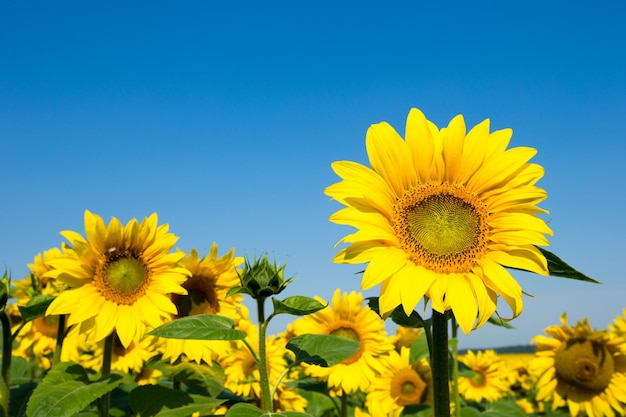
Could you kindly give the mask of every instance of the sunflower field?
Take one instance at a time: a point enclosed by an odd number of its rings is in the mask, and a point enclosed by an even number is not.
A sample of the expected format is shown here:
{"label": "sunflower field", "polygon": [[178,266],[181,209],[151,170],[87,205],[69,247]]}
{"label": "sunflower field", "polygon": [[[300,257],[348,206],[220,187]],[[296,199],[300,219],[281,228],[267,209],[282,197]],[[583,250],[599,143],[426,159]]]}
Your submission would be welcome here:
{"label": "sunflower field", "polygon": [[[511,129],[491,132],[488,119],[467,131],[462,115],[454,118],[447,127],[439,128],[415,108],[408,115],[404,138],[385,122],[370,126],[365,140],[370,167],[347,160],[331,164],[340,181],[327,187],[325,194],[343,206],[329,221],[354,228],[341,241],[334,262],[365,265],[361,275],[361,291],[380,286],[380,296],[366,299],[358,290],[337,288],[331,300],[301,295],[284,297],[280,295],[293,281],[281,263],[264,255],[250,259],[236,256],[234,248],[221,255],[215,242],[208,254],[174,249],[178,238],[155,214],[123,224],[115,216],[107,223],[95,213],[84,211],[84,232],[62,231],[64,242],[35,256],[28,276],[17,280],[5,272],[1,288],[2,363],[0,385],[0,417],[128,416],[327,417],[571,416],[612,417],[626,414],[626,310],[604,329],[592,329],[587,319],[571,324],[566,316],[532,340],[533,351],[508,353],[485,350],[460,352],[457,347],[459,329],[465,335],[486,324],[505,327],[523,311],[523,291],[510,272],[511,269],[596,283],[544,248],[552,231],[540,215],[547,212],[538,206],[548,194],[537,186],[544,168],[529,161],[537,152],[531,148],[508,148]],[[282,332],[268,335],[268,324],[279,315],[291,317]],[[498,300],[507,304],[513,317],[498,315]]]}

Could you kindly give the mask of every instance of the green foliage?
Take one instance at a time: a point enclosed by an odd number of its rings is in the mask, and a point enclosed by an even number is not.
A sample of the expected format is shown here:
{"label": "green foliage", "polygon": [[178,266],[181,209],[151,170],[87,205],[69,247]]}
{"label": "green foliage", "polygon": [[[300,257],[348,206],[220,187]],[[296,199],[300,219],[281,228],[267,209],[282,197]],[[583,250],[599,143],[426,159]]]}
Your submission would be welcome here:
{"label": "green foliage", "polygon": [[225,416],[228,417],[268,417],[272,416],[295,417],[313,417],[310,415],[305,413],[289,411],[286,411],[278,413],[267,413],[260,409],[250,404],[244,403],[238,403],[229,409]]}
{"label": "green foliage", "polygon": [[234,329],[235,322],[231,319],[227,317],[211,314],[199,314],[185,317],[171,321],[160,326],[148,333],[150,335],[166,338],[200,340],[239,340],[245,338],[246,334],[243,330]]}
{"label": "green foliage", "polygon": [[274,315],[283,314],[288,314],[298,316],[305,316],[314,313],[323,309],[328,306],[311,297],[295,295],[297,296],[291,296],[281,301],[273,297],[272,299],[274,311],[273,312]]}
{"label": "green foliage", "polygon": [[199,364],[192,362],[184,362],[173,364],[168,364],[161,362],[157,362],[155,367],[165,374],[191,388],[195,391],[213,397],[215,397],[222,392],[224,383],[224,373],[222,368],[216,362],[211,365],[203,364]]}
{"label": "green foliage", "polygon": [[52,302],[55,298],[54,296],[44,295],[36,295],[32,298],[31,298],[25,306],[18,306],[19,311],[22,316],[24,322],[28,322],[37,318],[44,316],[46,311],[48,307]]}
{"label": "green foliage", "polygon": [[425,334],[421,334],[412,344],[410,348],[410,352],[409,363],[412,364],[424,358],[429,357],[429,349],[427,339]]}
{"label": "green foliage", "polygon": [[594,283],[600,283],[573,268],[560,258],[551,252],[543,248],[537,247],[546,258],[548,264],[548,268],[550,276],[567,278]]}
{"label": "green foliage", "polygon": [[202,415],[211,414],[213,409],[225,401],[200,395],[192,394],[158,385],[144,385],[136,388],[131,391],[129,395],[130,404],[135,414],[139,417],[151,417],[155,416],[164,417],[189,417],[193,412],[198,412]]}
{"label": "green foliage", "polygon": [[29,417],[70,417],[84,409],[91,403],[112,390],[122,382],[122,376],[113,374],[90,383],[87,372],[78,364],[71,362],[63,362],[55,365],[32,393],[27,406],[27,413]]}
{"label": "green foliage", "polygon": [[296,362],[319,365],[323,367],[329,367],[337,364],[348,358],[357,352],[360,346],[360,342],[338,336],[322,334],[306,334],[292,338],[287,345],[287,349],[291,350],[296,356]]}

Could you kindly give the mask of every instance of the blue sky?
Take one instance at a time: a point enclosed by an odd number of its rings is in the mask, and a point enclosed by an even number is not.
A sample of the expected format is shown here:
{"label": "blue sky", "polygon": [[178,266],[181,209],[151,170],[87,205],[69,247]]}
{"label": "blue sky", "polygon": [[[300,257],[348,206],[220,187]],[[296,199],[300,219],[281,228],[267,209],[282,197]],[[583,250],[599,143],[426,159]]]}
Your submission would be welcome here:
{"label": "blue sky", "polygon": [[[113,215],[123,222],[155,213],[179,237],[178,248],[206,253],[215,240],[223,253],[234,247],[239,256],[268,252],[299,277],[286,293],[330,297],[337,286],[345,291],[360,290],[359,267],[333,264],[334,244],[351,229],[326,220],[339,206],[323,194],[323,189],[338,180],[329,166],[335,160],[352,160],[367,164],[364,135],[369,125],[387,120],[402,134],[409,108],[418,107],[441,128],[461,112],[470,127],[489,117],[493,129],[513,128],[512,146],[530,146],[539,149],[533,161],[543,165],[547,173],[539,184],[549,192],[544,206],[554,233],[550,249],[582,271],[604,283],[600,285],[515,273],[523,288],[536,298],[526,298],[525,309],[510,331],[487,326],[460,340],[460,346],[472,348],[524,344],[567,311],[572,322],[587,316],[594,327],[603,328],[626,308],[623,260],[626,244],[624,150],[626,103],[626,30],[623,25],[624,1],[588,2],[338,2],[46,2],[4,2],[0,7],[0,145],[1,164],[0,261],[17,280],[25,277],[35,254],[62,244],[61,230],[83,231],[83,214],[86,208],[109,220]],[[378,287],[364,295],[378,295]]]}

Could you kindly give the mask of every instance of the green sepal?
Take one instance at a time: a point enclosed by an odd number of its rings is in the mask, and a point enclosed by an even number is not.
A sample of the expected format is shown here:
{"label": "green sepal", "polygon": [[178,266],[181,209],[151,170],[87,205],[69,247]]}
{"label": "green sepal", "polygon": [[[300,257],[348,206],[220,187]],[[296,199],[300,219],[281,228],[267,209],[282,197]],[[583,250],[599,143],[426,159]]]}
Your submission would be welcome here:
{"label": "green sepal", "polygon": [[25,306],[18,306],[19,311],[23,318],[24,322],[28,322],[45,315],[47,309],[52,302],[56,297],[48,295],[36,295],[32,298],[31,298]]}
{"label": "green sepal", "polygon": [[576,270],[560,258],[551,252],[538,246],[539,251],[546,257],[549,273],[550,276],[566,278],[589,282],[596,283],[601,283]]}
{"label": "green sepal", "polygon": [[201,314],[180,318],[164,324],[149,332],[149,335],[166,338],[200,340],[240,340],[246,337],[246,333],[242,330],[234,329],[235,322],[231,319],[227,317],[211,314]]}
{"label": "green sepal", "polygon": [[228,290],[227,294],[226,294],[225,298],[227,298],[233,295],[238,294],[245,294],[252,295],[252,293],[250,291],[245,288],[240,286],[236,286]]}
{"label": "green sepal", "polygon": [[327,306],[314,298],[296,295],[288,297],[281,301],[273,297],[272,298],[274,311],[273,312],[274,315],[281,314],[288,314],[298,316],[305,316],[314,313],[323,309]]}
{"label": "green sepal", "polygon": [[296,357],[296,362],[301,362],[318,365],[324,367],[329,367],[340,363],[357,352],[360,346],[360,342],[355,340],[348,339],[343,337],[325,334],[306,334],[291,338],[286,347],[294,353]]}

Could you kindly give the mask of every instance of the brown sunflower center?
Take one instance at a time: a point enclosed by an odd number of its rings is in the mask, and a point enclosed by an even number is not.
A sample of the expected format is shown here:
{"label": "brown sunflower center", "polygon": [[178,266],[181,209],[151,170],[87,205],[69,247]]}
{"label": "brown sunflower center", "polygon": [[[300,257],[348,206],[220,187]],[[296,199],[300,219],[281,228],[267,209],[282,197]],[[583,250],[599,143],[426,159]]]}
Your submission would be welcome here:
{"label": "brown sunflower center", "polygon": [[573,339],[564,344],[555,356],[555,370],[557,378],[578,389],[585,389],[594,394],[602,392],[608,387],[614,371],[614,359],[604,343],[595,340],[581,339]]}
{"label": "brown sunflower center", "polygon": [[332,335],[343,337],[348,339],[355,340],[361,342],[359,349],[357,352],[342,362],[344,364],[350,364],[358,360],[361,356],[363,349],[363,344],[357,331],[350,327],[342,325],[340,325],[328,333]]}
{"label": "brown sunflower center", "polygon": [[411,369],[403,369],[393,376],[391,381],[390,392],[392,397],[396,399],[396,404],[403,406],[420,403],[427,386],[427,385],[415,370]]}
{"label": "brown sunflower center", "polygon": [[172,300],[178,310],[178,317],[183,317],[201,314],[218,314],[220,310],[220,305],[217,294],[215,284],[215,280],[207,279],[205,277],[191,276],[183,285],[188,294],[184,295],[172,294]]}
{"label": "brown sunflower center", "polygon": [[412,261],[433,271],[441,273],[469,272],[479,257],[484,253],[488,240],[487,212],[484,204],[475,196],[458,187],[446,183],[437,185],[431,184],[417,186],[405,194],[394,207],[394,231],[405,251],[409,253]]}
{"label": "brown sunflower center", "polygon": [[150,277],[149,269],[142,260],[140,256],[128,251],[117,252],[113,251],[106,258],[97,269],[94,279],[94,284],[107,300],[120,304],[131,305],[139,298],[144,295],[146,290],[149,285]]}

